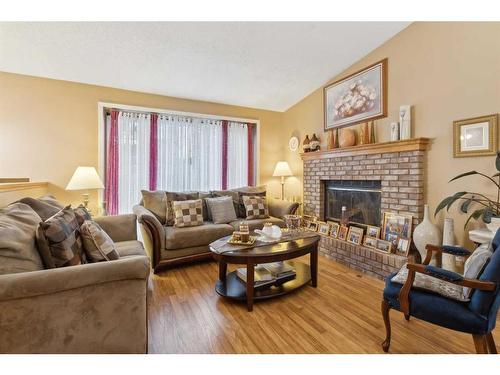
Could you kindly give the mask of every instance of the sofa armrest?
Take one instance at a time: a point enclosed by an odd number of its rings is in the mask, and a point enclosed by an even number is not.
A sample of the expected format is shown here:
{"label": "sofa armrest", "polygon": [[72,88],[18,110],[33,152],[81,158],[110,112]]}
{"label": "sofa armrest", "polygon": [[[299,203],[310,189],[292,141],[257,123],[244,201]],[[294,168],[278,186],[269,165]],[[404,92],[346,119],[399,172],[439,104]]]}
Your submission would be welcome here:
{"label": "sofa armrest", "polygon": [[126,280],[141,279],[146,283],[149,277],[150,270],[148,257],[142,256],[133,256],[111,261],[85,264],[81,265],[29,272],[0,275],[0,302],[13,299],[27,298],[56,293],[103,283]]}
{"label": "sofa armrest", "polygon": [[111,216],[106,216],[98,217],[94,219],[111,238],[114,242],[137,240],[137,223],[135,214],[125,214],[121,215]]}
{"label": "sofa armrest", "polygon": [[155,269],[159,263],[161,258],[161,251],[165,246],[165,230],[163,226],[154,214],[141,205],[134,205],[133,210],[139,223],[141,231],[143,243],[147,253],[151,259],[153,269]]}
{"label": "sofa armrest", "polygon": [[288,202],[288,201],[271,198],[269,198],[267,204],[268,202],[268,207],[270,216],[276,217],[282,219],[283,219],[285,215],[290,214],[294,214],[298,207],[299,207],[299,203],[295,202]]}

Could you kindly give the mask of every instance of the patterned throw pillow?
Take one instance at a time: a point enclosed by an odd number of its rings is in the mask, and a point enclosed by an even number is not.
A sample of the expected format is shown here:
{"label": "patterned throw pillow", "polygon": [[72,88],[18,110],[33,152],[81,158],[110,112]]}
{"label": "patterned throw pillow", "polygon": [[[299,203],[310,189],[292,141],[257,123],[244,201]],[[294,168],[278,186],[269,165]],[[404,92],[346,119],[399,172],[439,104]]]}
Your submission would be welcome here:
{"label": "patterned throw pillow", "polygon": [[[469,298],[465,298],[463,294],[463,288],[462,286],[447,282],[425,274],[420,273],[416,273],[413,287],[430,291],[455,300],[463,302],[469,301]],[[408,271],[406,263],[391,280],[393,282],[403,284],[406,282],[408,275]]]}
{"label": "patterned throw pillow", "polygon": [[203,224],[202,207],[202,202],[201,198],[196,200],[174,201],[172,203],[172,208],[174,216],[174,227],[183,227],[198,226]]}
{"label": "patterned throw pillow", "polygon": [[269,214],[267,204],[265,198],[258,196],[243,196],[243,202],[245,207],[246,213],[246,219],[260,219],[269,218]]}
{"label": "patterned throw pillow", "polygon": [[166,225],[174,225],[175,220],[175,216],[173,206],[173,201],[181,201],[194,200],[199,199],[199,192],[166,192]]}
{"label": "patterned throw pillow", "polygon": [[119,255],[115,248],[114,242],[104,230],[95,222],[87,219],[80,227],[80,231],[83,241],[83,246],[89,262],[94,262],[107,261],[119,259]]}
{"label": "patterned throw pillow", "polygon": [[87,210],[83,205],[79,205],[77,208],[73,209],[76,218],[79,226],[81,226],[85,221],[90,220],[92,219],[90,214]]}
{"label": "patterned throw pillow", "polygon": [[40,254],[47,269],[81,264],[85,262],[85,256],[80,235],[78,222],[74,211],[69,205],[45,221],[40,223],[37,234],[37,243],[39,247]]}

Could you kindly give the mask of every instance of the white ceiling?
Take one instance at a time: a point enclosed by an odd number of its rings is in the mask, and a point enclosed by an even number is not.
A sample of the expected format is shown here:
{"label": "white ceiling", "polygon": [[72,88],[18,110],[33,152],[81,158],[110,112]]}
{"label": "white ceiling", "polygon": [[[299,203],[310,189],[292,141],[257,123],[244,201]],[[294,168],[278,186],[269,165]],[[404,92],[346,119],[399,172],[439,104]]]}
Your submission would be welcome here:
{"label": "white ceiling", "polygon": [[97,23],[48,23],[0,23],[0,71],[10,72],[106,86],[171,96],[280,111],[286,110],[330,79],[380,45],[407,26],[408,22],[347,22],[305,23],[217,22]]}

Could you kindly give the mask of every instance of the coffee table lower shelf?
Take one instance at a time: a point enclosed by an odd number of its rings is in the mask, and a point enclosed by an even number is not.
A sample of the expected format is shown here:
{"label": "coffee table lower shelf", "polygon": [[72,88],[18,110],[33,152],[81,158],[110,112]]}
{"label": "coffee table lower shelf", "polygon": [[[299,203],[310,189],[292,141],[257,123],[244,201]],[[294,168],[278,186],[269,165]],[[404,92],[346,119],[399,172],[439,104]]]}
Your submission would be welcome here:
{"label": "coffee table lower shelf", "polygon": [[[307,284],[311,281],[311,275],[309,265],[300,262],[289,261],[285,262],[294,266],[296,271],[296,277],[278,286],[273,286],[263,289],[258,289],[254,290],[253,300],[262,300],[284,295],[300,288]],[[243,301],[247,300],[246,284],[236,275],[236,271],[227,274],[225,283],[219,280],[216,283],[215,289],[218,294],[226,298]]]}

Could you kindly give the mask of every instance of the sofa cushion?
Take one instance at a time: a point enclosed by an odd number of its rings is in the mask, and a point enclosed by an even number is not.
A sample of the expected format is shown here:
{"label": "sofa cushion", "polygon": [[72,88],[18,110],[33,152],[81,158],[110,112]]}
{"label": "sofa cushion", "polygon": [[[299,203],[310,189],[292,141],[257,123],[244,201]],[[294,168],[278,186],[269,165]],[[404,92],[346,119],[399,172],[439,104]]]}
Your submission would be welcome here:
{"label": "sofa cushion", "polygon": [[204,225],[193,227],[178,228],[170,226],[165,226],[165,245],[166,249],[177,249],[207,245],[216,240],[222,237],[232,234],[233,230],[234,230],[232,226],[227,224],[216,224],[209,222],[205,222]]}
{"label": "sofa cushion", "polygon": [[55,214],[60,211],[60,208],[52,205],[40,199],[30,198],[32,197],[27,197],[19,200],[18,202],[25,204],[31,207],[38,215],[44,222],[46,220]]}
{"label": "sofa cushion", "polygon": [[240,210],[239,207],[239,196],[238,192],[234,191],[226,190],[213,190],[215,191],[211,191],[212,196],[215,197],[228,197],[228,196],[232,198],[235,211],[237,215],[237,217]]}
{"label": "sofa cushion", "polygon": [[[410,301],[410,314],[415,317],[453,330],[475,334],[484,334],[487,332],[488,320],[482,317],[468,309],[467,303],[456,301],[428,291],[416,289],[411,289],[409,297]],[[392,308],[400,310],[399,299],[399,295],[402,285],[391,281],[395,274],[386,277],[386,283],[383,294],[384,298]]]}
{"label": "sofa cushion", "polygon": [[38,200],[51,205],[52,206],[56,207],[60,210],[64,208],[64,204],[63,204],[56,199],[53,195],[49,195],[49,194],[38,198]]}
{"label": "sofa cushion", "polygon": [[267,204],[265,198],[257,196],[244,196],[242,197],[246,213],[246,220],[257,219],[264,219],[269,217],[269,213]]}
{"label": "sofa cushion", "polygon": [[155,191],[141,190],[142,198],[142,203],[145,208],[155,215],[155,216],[163,225],[166,221],[167,203],[167,199],[165,191]]}
{"label": "sofa cushion", "polygon": [[172,202],[172,208],[174,212],[174,226],[179,228],[186,227],[198,226],[203,225],[202,205],[202,201],[199,199],[195,200],[177,201]]}
{"label": "sofa cushion", "polygon": [[172,205],[173,201],[178,201],[195,200],[199,198],[199,192],[166,192],[166,225],[174,225],[175,221],[174,216],[174,211]]}
{"label": "sofa cushion", "polygon": [[211,198],[206,198],[207,206],[210,213],[211,220],[216,224],[224,224],[228,223],[237,219],[237,218],[232,198],[228,196],[223,197]]}
{"label": "sofa cushion", "polygon": [[142,256],[146,255],[142,242],[135,240],[128,241],[115,242],[115,248],[118,253],[120,257],[135,256]]}
{"label": "sofa cushion", "polygon": [[264,225],[264,223],[268,223],[268,222],[283,228],[286,226],[284,221],[278,218],[273,217],[269,217],[265,219],[257,219],[249,220],[240,218],[230,223],[229,223],[233,228],[235,230],[239,230],[239,227],[240,223],[244,222],[244,223],[248,224],[249,228],[250,231],[254,231],[257,229],[262,229]]}
{"label": "sofa cushion", "polygon": [[41,258],[36,247],[35,233],[41,219],[36,212],[27,205],[22,203],[14,203],[0,210],[0,275],[41,270],[44,268]]}
{"label": "sofa cushion", "polygon": [[116,250],[113,240],[109,236],[98,224],[90,220],[86,220],[80,227],[80,233],[82,237],[83,244],[86,255],[89,262],[94,262],[107,261],[119,259],[119,255]]}
{"label": "sofa cushion", "polygon": [[69,205],[53,216],[45,221],[40,223],[40,229],[37,233],[37,241],[40,253],[46,267],[51,268],[63,267],[85,263],[85,257],[77,219],[73,209]]}

